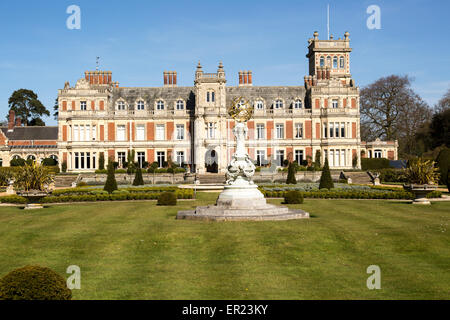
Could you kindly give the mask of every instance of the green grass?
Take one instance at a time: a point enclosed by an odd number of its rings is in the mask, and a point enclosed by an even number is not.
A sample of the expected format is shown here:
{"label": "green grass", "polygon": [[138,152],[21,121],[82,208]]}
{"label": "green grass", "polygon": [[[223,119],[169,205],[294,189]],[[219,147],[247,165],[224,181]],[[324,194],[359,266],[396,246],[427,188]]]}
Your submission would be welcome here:
{"label": "green grass", "polygon": [[[28,212],[15,207],[0,207],[0,277],[15,268],[30,264],[48,266],[66,277],[65,270],[70,265],[78,265],[81,269],[81,290],[73,290],[74,299],[450,299],[450,247],[449,224],[450,202],[435,202],[429,207],[417,206],[402,202],[375,200],[320,200],[306,199],[304,204],[290,206],[311,212],[312,219],[274,222],[204,222],[175,220],[176,211],[215,202],[217,193],[198,193],[198,201],[180,201],[178,207],[158,207],[155,202],[117,202],[51,206],[43,210]],[[370,265],[378,265],[381,269],[381,290],[368,290],[366,268]],[[269,202],[280,204],[281,199]]]}

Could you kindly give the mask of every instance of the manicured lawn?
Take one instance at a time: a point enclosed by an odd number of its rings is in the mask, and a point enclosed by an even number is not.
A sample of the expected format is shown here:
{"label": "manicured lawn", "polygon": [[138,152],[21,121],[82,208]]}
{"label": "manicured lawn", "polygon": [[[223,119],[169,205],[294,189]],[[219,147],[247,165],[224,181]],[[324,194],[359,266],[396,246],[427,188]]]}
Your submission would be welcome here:
{"label": "manicured lawn", "polygon": [[[305,204],[293,206],[311,212],[312,218],[308,220],[273,222],[204,222],[175,220],[176,211],[201,204],[214,203],[217,193],[198,193],[199,200],[179,202],[178,207],[157,207],[155,202],[116,202],[89,204],[55,205],[43,210],[29,212],[13,207],[0,207],[0,277],[15,268],[30,264],[48,266],[66,277],[65,270],[70,265],[78,265],[81,269],[81,290],[74,290],[74,299],[450,299],[450,202],[437,202],[428,207],[416,206],[403,202],[370,200],[305,200]],[[368,290],[366,286],[366,267],[377,264],[381,269],[381,290]],[[281,200],[270,200],[279,204]]]}

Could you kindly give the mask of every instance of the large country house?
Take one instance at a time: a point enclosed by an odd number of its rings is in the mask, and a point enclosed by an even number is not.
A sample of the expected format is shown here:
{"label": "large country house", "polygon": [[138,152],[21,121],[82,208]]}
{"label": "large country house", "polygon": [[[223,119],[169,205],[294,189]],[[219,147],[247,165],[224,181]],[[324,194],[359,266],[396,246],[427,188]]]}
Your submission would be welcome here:
{"label": "large country house", "polygon": [[[281,165],[289,160],[304,164],[314,161],[319,155],[322,162],[327,157],[331,168],[338,169],[360,168],[360,157],[382,157],[397,161],[397,142],[360,142],[360,127],[359,90],[350,74],[350,41],[348,31],[342,39],[319,40],[318,33],[314,32],[313,38],[308,40],[309,75],[305,76],[303,85],[294,86],[253,86],[253,71],[242,71],[238,73],[239,86],[228,86],[224,66],[220,63],[215,73],[205,73],[199,61],[195,74],[194,84],[191,88],[177,86],[178,76],[176,71],[163,72],[163,87],[122,87],[113,79],[110,71],[88,71],[72,88],[68,82],[58,91],[59,113],[57,131],[49,126],[48,132],[55,135],[57,147],[50,143],[38,148],[35,138],[29,153],[16,146],[10,129],[2,128],[5,144],[12,156],[18,155],[40,157],[57,152],[58,162],[66,161],[68,171],[76,172],[93,171],[98,168],[100,154],[122,165],[126,162],[128,150],[134,150],[137,162],[141,164],[156,162],[162,167],[169,161],[187,165],[193,173],[224,172],[235,147],[233,132],[234,121],[227,113],[227,109],[235,98],[241,97],[254,107],[254,118],[248,122],[248,154],[259,165],[274,163]],[[42,140],[47,137],[39,130]],[[31,139],[34,134],[28,134],[27,139]]]}

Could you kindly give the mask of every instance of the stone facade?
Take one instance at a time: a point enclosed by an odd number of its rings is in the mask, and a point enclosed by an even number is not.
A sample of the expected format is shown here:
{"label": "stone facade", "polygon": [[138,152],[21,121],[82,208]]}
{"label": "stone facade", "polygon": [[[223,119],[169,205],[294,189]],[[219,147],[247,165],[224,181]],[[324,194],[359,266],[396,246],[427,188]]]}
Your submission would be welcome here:
{"label": "stone facade", "polygon": [[[239,71],[239,86],[228,86],[224,66],[220,63],[215,73],[205,73],[199,61],[196,69],[193,87],[178,87],[176,71],[167,71],[163,73],[164,85],[156,88],[142,87],[120,87],[118,82],[112,82],[112,73],[108,71],[90,71],[72,87],[68,83],[58,93],[59,110],[58,127],[58,147],[60,160],[67,162],[68,171],[89,172],[97,169],[100,154],[119,162],[119,167],[125,161],[128,150],[135,149],[136,161],[152,163],[156,161],[161,165],[170,160],[188,164],[192,172],[219,172],[224,173],[236,146],[232,132],[235,123],[226,112],[233,98],[240,97],[248,101],[254,106],[254,117],[248,124],[247,150],[249,155],[259,165],[276,162],[280,166],[286,159],[304,163],[315,161],[319,153],[322,164],[326,156],[333,169],[350,169],[356,161],[356,167],[360,168],[361,143],[360,136],[359,89],[350,75],[350,42],[348,32],[343,39],[319,40],[317,31],[314,37],[308,40],[309,75],[304,77],[304,84],[297,86],[254,86],[252,71]],[[396,158],[396,146],[389,146],[388,154],[393,150]]]}

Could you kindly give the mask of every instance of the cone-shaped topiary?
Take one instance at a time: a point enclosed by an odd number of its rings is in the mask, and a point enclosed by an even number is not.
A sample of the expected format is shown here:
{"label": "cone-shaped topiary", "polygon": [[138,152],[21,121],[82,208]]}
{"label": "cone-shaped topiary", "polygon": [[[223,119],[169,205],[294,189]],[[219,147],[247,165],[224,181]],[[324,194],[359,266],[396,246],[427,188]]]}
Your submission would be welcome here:
{"label": "cone-shaped topiary", "polygon": [[99,159],[99,170],[104,170],[105,161],[104,152],[100,152]]}
{"label": "cone-shaped topiary", "polygon": [[136,170],[135,177],[133,182],[133,186],[145,185],[144,184],[144,179],[143,181],[142,171],[140,167],[139,166]]}
{"label": "cone-shaped topiary", "polygon": [[334,188],[334,185],[332,180],[328,162],[328,159],[326,158],[325,157],[325,161],[321,176],[320,180],[319,189],[325,189],[323,188],[329,189]]}
{"label": "cone-shaped topiary", "polygon": [[291,162],[289,165],[288,169],[288,173],[286,183],[289,184],[295,184],[297,183],[295,175],[296,171],[295,164]]}
{"label": "cone-shaped topiary", "polygon": [[72,296],[71,290],[67,288],[66,280],[59,274],[48,268],[37,266],[25,266],[25,267],[14,270],[9,273],[0,279],[0,300],[70,300]]}
{"label": "cone-shaped topiary", "polygon": [[118,189],[117,184],[115,177],[115,172],[114,165],[112,161],[109,161],[107,168],[107,179],[104,188],[104,190],[110,193]]}

